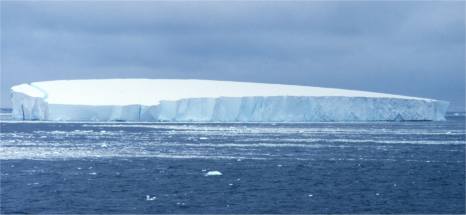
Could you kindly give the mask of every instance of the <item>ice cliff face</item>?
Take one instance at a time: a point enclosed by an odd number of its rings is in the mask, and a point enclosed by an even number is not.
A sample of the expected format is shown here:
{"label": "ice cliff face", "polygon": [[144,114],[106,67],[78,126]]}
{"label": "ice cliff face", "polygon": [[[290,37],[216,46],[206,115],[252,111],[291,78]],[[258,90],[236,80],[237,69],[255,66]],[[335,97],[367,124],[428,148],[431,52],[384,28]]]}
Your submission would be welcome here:
{"label": "ice cliff face", "polygon": [[409,120],[443,120],[448,106],[448,102],[419,98],[369,92],[324,88],[286,85],[232,82],[223,81],[158,79],[154,80],[144,79],[111,79],[101,80],[51,81],[12,86],[13,117],[22,120],[83,121],[184,121],[207,122],[308,122],[331,121],[386,121]]}

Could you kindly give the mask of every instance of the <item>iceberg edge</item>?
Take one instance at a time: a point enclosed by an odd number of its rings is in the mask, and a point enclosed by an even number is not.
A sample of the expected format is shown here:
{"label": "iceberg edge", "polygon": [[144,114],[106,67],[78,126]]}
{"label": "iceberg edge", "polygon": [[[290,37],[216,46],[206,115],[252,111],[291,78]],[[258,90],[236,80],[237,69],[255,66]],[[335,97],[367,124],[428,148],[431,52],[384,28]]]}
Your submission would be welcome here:
{"label": "iceberg edge", "polygon": [[[69,104],[49,101],[48,97],[55,93],[34,85],[23,84],[12,87],[13,119],[25,120],[74,121],[129,121],[136,122],[140,121],[155,122],[306,122],[369,121],[438,121],[445,120],[445,116],[449,103],[444,101],[406,97],[381,97],[358,95],[351,96],[341,95],[332,96],[298,95],[247,95],[239,97],[235,96],[222,96],[222,92],[217,97],[199,97],[172,99],[161,99],[153,104],[125,104],[121,105],[115,104]],[[154,97],[158,95],[155,91]]]}

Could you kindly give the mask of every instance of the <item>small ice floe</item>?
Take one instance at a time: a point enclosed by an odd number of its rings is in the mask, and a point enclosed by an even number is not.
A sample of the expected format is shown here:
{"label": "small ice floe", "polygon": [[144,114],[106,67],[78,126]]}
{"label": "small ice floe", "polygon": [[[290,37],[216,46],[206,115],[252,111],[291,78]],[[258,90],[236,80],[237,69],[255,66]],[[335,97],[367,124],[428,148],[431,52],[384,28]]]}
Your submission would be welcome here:
{"label": "small ice floe", "polygon": [[230,186],[233,186],[233,184],[231,183],[227,184]]}
{"label": "small ice floe", "polygon": [[235,161],[239,162],[243,160],[242,159],[239,158]]}
{"label": "small ice floe", "polygon": [[106,133],[106,131],[105,130],[101,130],[100,133]]}
{"label": "small ice floe", "polygon": [[278,164],[277,167],[282,167],[282,165],[280,164]]}
{"label": "small ice floe", "polygon": [[378,196],[381,194],[379,193],[374,194],[377,196]]}
{"label": "small ice floe", "polygon": [[101,147],[105,148],[109,146],[105,143],[103,143],[102,142]]}
{"label": "small ice floe", "polygon": [[153,201],[157,199],[157,197],[156,196],[152,196],[152,198],[150,195],[146,195],[146,201]]}
{"label": "small ice floe", "polygon": [[184,206],[187,205],[183,202],[177,202],[176,205]]}
{"label": "small ice floe", "polygon": [[219,171],[209,171],[204,175],[207,176],[219,176],[224,175]]}
{"label": "small ice floe", "polygon": [[205,137],[200,137],[199,140],[207,140],[209,138]]}
{"label": "small ice floe", "polygon": [[97,175],[97,173],[95,172],[90,172],[89,175]]}
{"label": "small ice floe", "polygon": [[81,167],[77,167],[77,170],[81,170],[82,168]]}
{"label": "small ice floe", "polygon": [[206,172],[207,170],[206,169],[202,169],[202,172]]}
{"label": "small ice floe", "polygon": [[313,194],[308,194],[308,197],[313,197]]}
{"label": "small ice floe", "polygon": [[446,134],[453,134],[451,133],[453,132],[450,131],[446,132]]}

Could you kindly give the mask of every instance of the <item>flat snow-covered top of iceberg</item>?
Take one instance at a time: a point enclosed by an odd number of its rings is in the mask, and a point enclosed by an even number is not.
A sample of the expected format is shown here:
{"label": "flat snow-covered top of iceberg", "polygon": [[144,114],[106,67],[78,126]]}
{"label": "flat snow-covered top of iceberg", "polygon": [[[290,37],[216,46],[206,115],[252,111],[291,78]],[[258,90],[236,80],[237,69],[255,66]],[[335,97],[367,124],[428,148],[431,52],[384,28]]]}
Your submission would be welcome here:
{"label": "flat snow-covered top of iceberg", "polygon": [[429,100],[429,99],[403,96],[388,94],[362,91],[315,87],[290,85],[257,83],[224,81],[202,80],[178,79],[94,79],[90,80],[65,80],[38,82],[13,86],[12,91],[22,93],[34,97],[42,97],[50,104],[98,105],[129,105],[133,104],[150,105],[156,105],[163,100],[177,100],[191,98],[245,97],[262,96],[308,96],[321,97],[330,96],[353,97],[374,97]]}

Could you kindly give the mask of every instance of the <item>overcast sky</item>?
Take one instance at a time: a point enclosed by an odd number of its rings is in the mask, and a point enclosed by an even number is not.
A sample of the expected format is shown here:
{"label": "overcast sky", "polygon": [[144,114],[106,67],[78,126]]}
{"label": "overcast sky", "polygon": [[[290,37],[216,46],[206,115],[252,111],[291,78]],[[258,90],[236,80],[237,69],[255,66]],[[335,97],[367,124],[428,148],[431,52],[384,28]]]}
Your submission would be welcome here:
{"label": "overcast sky", "polygon": [[151,2],[147,1],[131,2],[7,2],[1,1],[1,107],[11,107],[9,89],[12,85],[27,82],[62,79],[115,78],[189,78],[294,84],[354,89],[450,100],[453,110],[464,110],[465,80],[465,2],[438,2],[401,1],[395,2],[241,2],[234,3],[220,2]]}

